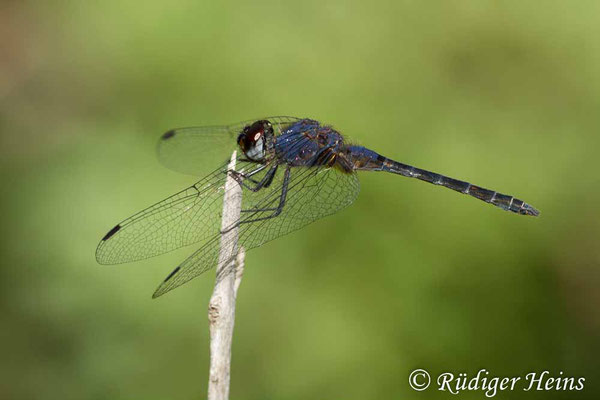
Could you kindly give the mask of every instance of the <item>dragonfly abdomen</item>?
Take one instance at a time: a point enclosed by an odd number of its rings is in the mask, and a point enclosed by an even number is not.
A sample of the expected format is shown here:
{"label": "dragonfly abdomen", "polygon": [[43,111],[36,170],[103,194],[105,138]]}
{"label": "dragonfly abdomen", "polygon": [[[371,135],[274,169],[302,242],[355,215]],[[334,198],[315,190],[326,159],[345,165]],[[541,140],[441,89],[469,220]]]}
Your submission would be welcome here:
{"label": "dragonfly abdomen", "polygon": [[371,150],[358,146],[349,146],[347,153],[355,170],[385,171],[408,177],[416,178],[433,184],[442,186],[478,199],[494,205],[504,210],[513,212],[518,214],[535,216],[539,215],[539,211],[530,205],[521,200],[509,195],[504,194],[477,186],[470,183],[452,178],[436,173],[401,163],[382,156]]}

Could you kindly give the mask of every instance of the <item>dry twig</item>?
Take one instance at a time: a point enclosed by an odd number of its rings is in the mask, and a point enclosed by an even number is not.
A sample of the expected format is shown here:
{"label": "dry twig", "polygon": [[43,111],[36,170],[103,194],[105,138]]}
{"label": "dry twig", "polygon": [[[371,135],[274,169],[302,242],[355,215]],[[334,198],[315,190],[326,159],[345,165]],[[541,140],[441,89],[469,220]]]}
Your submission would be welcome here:
{"label": "dry twig", "polygon": [[[242,187],[230,173],[228,173],[225,189],[221,230],[225,232],[221,237],[221,245],[214,289],[210,300],[208,312],[210,332],[210,365],[208,395],[208,400],[227,400],[229,395],[231,352],[235,313],[235,303],[237,292],[242,278],[245,252],[243,248],[237,252],[238,228],[228,229],[240,219],[242,196]],[[227,171],[235,170],[236,152],[233,152]]]}

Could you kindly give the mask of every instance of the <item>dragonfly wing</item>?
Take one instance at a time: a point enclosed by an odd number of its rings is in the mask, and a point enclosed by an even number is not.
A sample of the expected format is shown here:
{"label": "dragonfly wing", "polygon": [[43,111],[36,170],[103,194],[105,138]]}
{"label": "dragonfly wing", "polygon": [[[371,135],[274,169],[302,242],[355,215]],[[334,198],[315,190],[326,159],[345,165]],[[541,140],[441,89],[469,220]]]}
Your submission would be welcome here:
{"label": "dragonfly wing", "polygon": [[[237,146],[236,139],[244,127],[256,120],[250,120],[228,125],[180,128],[171,130],[163,134],[159,141],[157,149],[159,160],[167,167],[176,171],[196,176],[201,176],[212,166],[220,164],[229,157],[231,153]],[[299,118],[278,116],[262,118],[270,121],[273,125],[276,134],[278,134],[290,124],[299,120]]]}
{"label": "dragonfly wing", "polygon": [[[279,203],[284,174],[281,167],[270,187],[253,192],[244,189],[242,210],[256,210],[243,212],[240,220],[238,245],[249,249],[257,247],[267,242],[301,228],[308,224],[342,209],[351,204],[356,198],[360,189],[356,173],[345,173],[333,168],[317,167],[298,167],[292,169],[285,206],[279,216],[261,221],[249,222],[255,219],[270,215]],[[157,289],[152,297],[157,297],[183,284],[216,266],[218,260],[221,236],[219,233],[213,236],[197,251],[174,270]]]}
{"label": "dragonfly wing", "polygon": [[123,221],[106,234],[99,244],[96,251],[96,259],[101,264],[115,264],[138,260],[156,256],[199,241],[219,231],[220,212],[226,175],[226,163],[192,186],[130,217]]}

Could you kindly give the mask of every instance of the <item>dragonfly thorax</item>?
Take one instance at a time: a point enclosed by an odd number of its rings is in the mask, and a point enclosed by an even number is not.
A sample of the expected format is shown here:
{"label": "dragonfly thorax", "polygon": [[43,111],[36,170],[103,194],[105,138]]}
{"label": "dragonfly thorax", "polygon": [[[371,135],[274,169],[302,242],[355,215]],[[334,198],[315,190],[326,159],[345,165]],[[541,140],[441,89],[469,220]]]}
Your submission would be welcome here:
{"label": "dragonfly thorax", "polygon": [[271,123],[266,120],[259,120],[245,127],[238,137],[237,141],[240,148],[247,158],[253,161],[260,162],[264,160],[273,137],[273,129]]}

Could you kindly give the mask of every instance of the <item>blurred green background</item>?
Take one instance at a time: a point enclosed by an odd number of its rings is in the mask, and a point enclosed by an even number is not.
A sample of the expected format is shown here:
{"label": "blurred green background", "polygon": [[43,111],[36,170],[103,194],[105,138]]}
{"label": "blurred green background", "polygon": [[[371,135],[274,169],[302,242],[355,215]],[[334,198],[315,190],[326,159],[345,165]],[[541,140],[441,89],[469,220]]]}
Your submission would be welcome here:
{"label": "blurred green background", "polygon": [[[600,3],[593,1],[563,2],[398,1],[358,2],[215,2],[175,1],[31,2],[4,1],[0,7],[0,109],[2,201],[0,292],[0,397],[4,399],[196,399],[205,397],[208,372],[207,305],[214,281],[211,273],[153,301],[150,297],[157,285],[194,247],[145,261],[117,266],[97,266],[93,255],[99,239],[120,220],[193,183],[195,178],[165,170],[155,158],[155,140],[172,127],[227,123],[275,114],[311,117],[332,124],[350,138],[392,158],[516,196],[541,209],[541,218],[521,217],[432,185],[391,175],[362,173],[362,192],[354,206],[249,253],[238,303],[232,367],[232,399],[365,399],[450,397],[432,388],[418,394],[408,387],[407,376],[415,368],[427,368],[433,376],[445,371],[475,373],[483,367],[496,376],[518,376],[534,370],[587,378],[583,392],[503,392],[501,398],[599,398],[600,248],[598,149],[600,142]],[[485,398],[480,391],[460,393],[460,399]]]}

